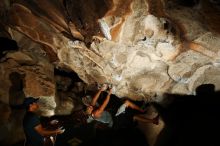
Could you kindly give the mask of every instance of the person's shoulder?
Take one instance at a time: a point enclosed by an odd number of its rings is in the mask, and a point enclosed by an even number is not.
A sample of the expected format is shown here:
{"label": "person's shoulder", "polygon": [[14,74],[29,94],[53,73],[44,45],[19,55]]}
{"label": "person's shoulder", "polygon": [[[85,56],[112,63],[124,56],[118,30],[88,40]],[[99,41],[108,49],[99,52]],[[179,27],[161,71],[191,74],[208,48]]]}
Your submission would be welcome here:
{"label": "person's shoulder", "polygon": [[40,117],[36,114],[31,112],[27,112],[24,117],[25,120],[32,121],[36,122],[36,123],[40,121]]}

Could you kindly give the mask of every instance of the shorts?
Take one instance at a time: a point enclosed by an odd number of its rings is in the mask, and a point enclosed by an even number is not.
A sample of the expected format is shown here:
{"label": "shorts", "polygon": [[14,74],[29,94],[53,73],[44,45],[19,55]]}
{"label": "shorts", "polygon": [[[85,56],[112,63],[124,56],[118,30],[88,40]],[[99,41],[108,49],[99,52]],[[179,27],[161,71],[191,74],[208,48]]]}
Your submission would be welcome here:
{"label": "shorts", "polygon": [[117,114],[116,112],[115,116],[119,116],[120,114],[124,114],[127,107],[127,105],[125,103],[121,105],[117,111]]}

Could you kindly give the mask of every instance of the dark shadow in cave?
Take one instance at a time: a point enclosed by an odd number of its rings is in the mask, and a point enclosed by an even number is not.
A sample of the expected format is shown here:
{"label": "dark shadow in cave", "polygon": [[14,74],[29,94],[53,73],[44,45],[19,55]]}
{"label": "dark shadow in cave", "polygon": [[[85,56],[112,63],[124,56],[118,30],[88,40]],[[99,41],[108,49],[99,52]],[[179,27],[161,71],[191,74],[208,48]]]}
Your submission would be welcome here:
{"label": "dark shadow in cave", "polygon": [[[71,80],[71,82],[67,84],[61,80],[57,80],[56,83],[57,94],[58,94],[60,98],[66,98],[62,95],[71,95],[69,96],[70,98],[71,96],[75,103],[75,105],[80,105],[77,103],[81,103],[81,99],[80,99],[85,93],[85,88],[84,90],[86,84],[81,80],[75,72],[66,70],[60,69],[55,68],[54,71],[54,75],[57,76],[67,78]],[[78,109],[77,107],[76,109]]]}
{"label": "dark shadow in cave", "polygon": [[[17,72],[12,72],[11,74],[10,72],[9,78],[11,82],[11,86],[9,89],[9,104],[11,108],[11,111],[10,116],[8,122],[9,125],[11,125],[10,129],[16,129],[16,128],[21,126],[22,125],[23,117],[25,112],[26,111],[22,110],[22,106],[19,106],[22,104],[25,97],[23,90],[24,87],[23,82],[25,75],[21,74]],[[14,137],[16,135],[16,131],[15,133],[11,132],[10,135],[7,135],[9,141],[10,137]],[[5,145],[5,143],[1,144],[4,145]],[[9,143],[11,142],[6,142]]]}
{"label": "dark shadow in cave", "polygon": [[[200,85],[196,90],[196,95],[180,95],[166,94],[167,98],[172,98],[173,100],[171,104],[165,107],[163,107],[156,103],[152,103],[158,111],[162,119],[165,123],[165,126],[160,133],[154,146],[184,146],[188,145],[211,146],[216,146],[220,145],[218,138],[218,133],[220,129],[220,101],[219,97],[220,93],[219,91],[215,92],[214,85],[210,84]],[[57,146],[61,145],[65,145],[69,146],[70,139],[76,142],[79,142],[78,146],[88,146],[92,145],[103,146],[147,146],[147,143],[143,134],[136,128],[135,124],[121,125],[121,120],[127,120],[126,116],[118,120],[119,127],[112,129],[104,127],[96,122],[91,123],[87,124],[81,120],[77,120],[77,116],[83,118],[82,111],[74,111],[72,115],[66,116],[54,116],[46,120],[58,119],[60,121],[60,125],[64,126],[66,130],[64,134],[57,136]],[[110,103],[108,107],[110,110],[114,108],[114,104],[118,102],[119,99],[114,96],[110,99],[114,99]]]}
{"label": "dark shadow in cave", "polygon": [[176,2],[180,5],[187,7],[194,7],[194,6],[199,4],[200,0],[176,0]]}
{"label": "dark shadow in cave", "polygon": [[[93,122],[88,124],[86,122],[87,117],[83,114],[84,109],[80,109],[82,110],[74,111],[71,115],[67,116],[55,116],[48,118],[45,117],[41,119],[45,124],[54,119],[58,119],[59,122],[60,120],[60,126],[64,126],[66,130],[62,135],[58,135],[57,140],[57,146],[61,145],[65,145],[72,146],[68,143],[75,140],[75,142],[80,141],[79,145],[77,146],[88,146],[92,145],[103,146],[132,146],[136,145],[141,146],[148,146],[144,134],[137,128],[135,123],[132,120],[132,118],[130,118],[129,119],[130,115],[123,114],[118,117],[114,120],[114,124],[113,128],[111,128],[107,127],[107,125],[100,123],[96,121]],[[106,110],[110,110],[114,109],[115,104],[120,103],[117,101],[121,99],[117,98],[119,97],[113,96]]]}
{"label": "dark shadow in cave", "polygon": [[[196,95],[180,95],[166,94],[167,98],[173,98],[173,102],[167,107],[163,107],[155,103],[152,103],[156,108],[158,110],[161,117],[165,123],[165,127],[158,136],[155,146],[174,146],[197,145],[219,145],[217,132],[220,130],[220,126],[218,124],[220,121],[220,101],[219,96],[220,92],[214,92],[214,85],[210,84],[200,85],[196,90]],[[86,128],[83,126],[77,130],[73,130],[75,132],[75,136],[82,140],[83,138],[83,143],[81,143],[81,146],[85,146],[93,144],[103,146],[110,146],[138,145],[143,146],[147,144],[143,135],[135,126],[131,124],[125,125],[120,125],[121,120],[128,120],[125,116],[118,120],[119,127],[115,129],[109,129],[97,128],[93,122],[94,125],[88,124]],[[110,102],[108,109],[114,108],[114,103],[117,103],[118,97],[113,97],[112,103]],[[67,138],[74,133],[74,132],[67,132],[65,138]],[[61,142],[68,141],[67,139]],[[81,135],[82,137],[78,136]]]}
{"label": "dark shadow in cave", "polygon": [[5,51],[18,50],[18,47],[17,42],[11,39],[6,38],[4,37],[0,37],[0,59],[5,56],[6,52],[5,54]]}
{"label": "dark shadow in cave", "polygon": [[9,75],[9,78],[11,82],[11,86],[9,90],[9,101],[10,105],[18,105],[22,103],[25,97],[25,95],[23,91],[24,86],[23,83],[23,82],[25,75],[19,74],[21,73],[13,72]]}
{"label": "dark shadow in cave", "polygon": [[59,69],[56,69],[55,67],[54,71],[54,75],[58,75],[66,77],[70,77],[73,81],[74,82],[82,82],[82,81],[75,72],[71,71],[67,71]]}
{"label": "dark shadow in cave", "polygon": [[[21,109],[16,105],[21,105],[25,97],[25,95],[23,91],[23,81],[25,76],[20,74],[16,72],[12,72],[9,76],[9,78],[11,82],[11,86],[9,90],[9,104],[12,108],[12,110],[10,116],[10,121],[13,122],[18,121],[22,121],[23,116],[24,112],[23,110],[18,110],[16,109]],[[18,122],[17,124],[19,124]]]}
{"label": "dark shadow in cave", "polygon": [[[63,77],[67,77],[71,79],[72,80],[72,84],[68,87],[68,90],[72,89],[74,85],[74,83],[79,82],[83,82],[78,76],[75,72],[71,71],[67,71],[59,69],[56,69],[55,67],[54,71],[54,75],[58,75]],[[56,85],[59,86],[59,84]]]}
{"label": "dark shadow in cave", "polygon": [[100,33],[100,29],[97,20],[103,17],[108,11],[112,6],[112,1],[110,0],[92,0],[88,1],[80,0],[76,1],[70,0],[63,0],[63,6],[68,19],[67,21],[69,22],[71,21],[76,26],[76,30],[77,30],[83,35],[86,46],[88,47],[91,45],[92,41],[92,36],[101,35]]}
{"label": "dark shadow in cave", "polygon": [[214,88],[216,87],[212,84],[206,84],[199,86],[196,90],[196,96],[190,95],[171,95],[167,94],[166,96],[173,98],[173,102],[167,107],[163,107],[155,103],[153,105],[155,106],[165,123],[165,127],[164,128],[159,135],[156,142],[155,146],[185,146],[192,145],[207,146],[207,145],[211,146],[215,146],[220,145],[219,134],[217,134],[220,130],[220,124],[219,126],[220,120],[220,91],[215,92]]}

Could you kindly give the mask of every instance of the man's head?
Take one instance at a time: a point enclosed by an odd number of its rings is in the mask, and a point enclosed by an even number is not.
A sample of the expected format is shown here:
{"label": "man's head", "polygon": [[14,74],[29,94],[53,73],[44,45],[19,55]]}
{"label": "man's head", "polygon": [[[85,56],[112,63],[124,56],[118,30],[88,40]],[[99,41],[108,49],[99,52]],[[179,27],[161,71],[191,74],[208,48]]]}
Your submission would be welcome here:
{"label": "man's head", "polygon": [[38,107],[37,101],[40,99],[38,98],[29,97],[25,98],[23,102],[23,106],[28,110],[34,111],[38,109],[39,105]]}

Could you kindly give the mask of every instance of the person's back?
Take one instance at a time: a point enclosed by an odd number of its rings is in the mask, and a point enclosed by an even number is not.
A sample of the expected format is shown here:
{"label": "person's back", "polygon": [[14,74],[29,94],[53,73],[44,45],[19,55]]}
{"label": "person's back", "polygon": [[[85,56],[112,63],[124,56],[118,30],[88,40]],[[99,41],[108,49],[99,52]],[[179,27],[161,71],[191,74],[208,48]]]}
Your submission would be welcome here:
{"label": "person's back", "polygon": [[27,112],[24,117],[23,121],[23,125],[24,131],[26,138],[25,146],[43,146],[43,137],[33,128],[36,126],[40,124],[40,118],[35,114],[31,112]]}
{"label": "person's back", "polygon": [[89,118],[87,120],[88,123],[92,122],[94,120],[98,121],[105,124],[108,124],[108,127],[112,127],[113,125],[113,120],[111,114],[107,111],[103,111],[100,117],[97,117],[97,118],[92,115],[89,115]]}

